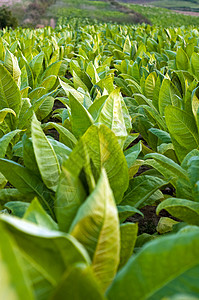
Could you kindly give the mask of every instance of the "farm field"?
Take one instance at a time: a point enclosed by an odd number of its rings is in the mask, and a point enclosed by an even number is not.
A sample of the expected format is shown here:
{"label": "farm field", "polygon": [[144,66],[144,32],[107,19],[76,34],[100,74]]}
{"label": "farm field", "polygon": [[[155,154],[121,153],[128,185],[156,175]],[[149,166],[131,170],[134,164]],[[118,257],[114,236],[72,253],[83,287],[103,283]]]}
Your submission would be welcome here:
{"label": "farm field", "polygon": [[[65,23],[65,18],[88,18],[92,20],[95,19],[99,21],[104,22],[110,21],[120,23],[118,24],[126,23],[130,24],[135,23],[142,23],[147,21],[153,25],[166,26],[186,26],[190,25],[197,26],[199,25],[199,18],[196,16],[191,16],[180,14],[167,8],[148,6],[144,6],[136,4],[128,3],[120,3],[124,8],[119,10],[118,7],[112,6],[108,0],[107,2],[101,1],[76,1],[75,3],[71,0],[64,0],[62,1],[57,1],[55,5],[52,5],[49,9],[49,14],[53,13],[59,18],[63,18],[62,22]],[[143,17],[139,16],[138,18],[135,17],[135,13],[140,13]],[[125,7],[133,11],[125,11],[124,9]]]}
{"label": "farm field", "polygon": [[160,0],[162,1],[157,0],[153,1],[154,0],[144,0],[146,1],[138,0],[132,0],[126,1],[124,0],[124,2],[129,2],[147,5],[153,6],[166,8],[175,10],[194,11],[199,11],[199,1],[197,0],[184,1],[178,0]]}
{"label": "farm field", "polygon": [[56,3],[49,8],[49,14],[53,13],[59,20],[60,17],[77,18],[87,18],[90,20],[97,20],[101,22],[115,22],[120,24],[125,23],[133,24],[138,23],[149,23],[149,21],[145,18],[134,11],[121,3],[117,2],[113,2],[109,1],[104,1],[76,0],[75,2],[71,0],[64,0],[60,1],[56,1]]}
{"label": "farm field", "polygon": [[[10,8],[12,12],[17,18],[20,26],[33,28],[37,25],[50,25],[50,19],[54,19],[55,23],[61,18],[62,18],[61,24],[66,23],[67,19],[73,18],[88,19],[90,23],[92,21],[105,22],[111,22],[119,24],[134,24],[141,23],[163,26],[190,26],[188,25],[199,26],[199,21],[197,7],[199,8],[198,4],[194,2],[195,10],[191,11],[187,11],[187,9],[177,5],[175,9],[178,11],[171,11],[172,7],[168,6],[169,9],[164,8],[164,4],[161,8],[152,5],[159,5],[158,2],[145,1],[143,5],[134,4],[134,2],[118,2],[115,0],[100,1],[86,0],[48,0],[48,4],[43,0],[32,0],[38,4],[31,5],[30,1],[24,0],[18,1],[14,0],[8,1],[4,1],[13,5]],[[185,1],[188,6],[192,7],[193,2]],[[173,1],[179,5],[180,1]],[[136,3],[142,3],[142,1],[136,1]]]}
{"label": "farm field", "polygon": [[[199,19],[198,14],[197,12],[179,11],[172,11],[172,10],[160,7],[150,6],[144,6],[136,4],[124,4],[126,5],[137,12],[143,15],[154,25],[163,26],[163,27],[172,26],[178,26],[178,27],[191,25],[196,26],[198,26]],[[187,15],[188,13],[192,15]]]}
{"label": "farm field", "polygon": [[199,31],[197,26],[174,27],[151,25],[125,25],[60,17],[56,29],[49,27],[38,29],[4,29],[0,31],[0,281],[0,299],[11,300],[60,300],[64,299],[87,300],[122,300],[126,299],[189,300],[199,299],[199,148]]}

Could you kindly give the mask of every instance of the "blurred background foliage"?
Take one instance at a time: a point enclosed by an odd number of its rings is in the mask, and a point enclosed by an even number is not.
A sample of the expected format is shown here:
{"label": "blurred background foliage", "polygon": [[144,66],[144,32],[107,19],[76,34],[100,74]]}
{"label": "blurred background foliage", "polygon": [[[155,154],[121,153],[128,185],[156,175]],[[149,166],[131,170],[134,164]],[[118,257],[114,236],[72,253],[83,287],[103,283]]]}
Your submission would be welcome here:
{"label": "blurred background foliage", "polygon": [[65,23],[72,18],[87,19],[91,20],[94,22],[112,22],[120,24],[126,23],[127,24],[140,24],[144,23],[153,25],[164,26],[186,26],[190,25],[199,26],[199,0],[176,1],[168,0],[157,1],[121,0],[70,0],[4,0],[4,3],[8,5],[9,9],[8,11],[5,7],[0,7],[1,15],[1,28],[6,26],[11,27],[16,27],[18,24],[23,27],[41,27],[51,25],[53,28],[59,19],[59,24]]}

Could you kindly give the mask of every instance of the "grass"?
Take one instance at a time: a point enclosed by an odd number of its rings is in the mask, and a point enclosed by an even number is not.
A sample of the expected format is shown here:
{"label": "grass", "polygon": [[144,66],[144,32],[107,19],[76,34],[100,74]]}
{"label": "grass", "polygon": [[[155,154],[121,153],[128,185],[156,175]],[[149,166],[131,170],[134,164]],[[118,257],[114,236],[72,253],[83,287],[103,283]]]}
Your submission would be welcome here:
{"label": "grass", "polygon": [[[133,15],[118,10],[117,7],[112,6],[109,2],[104,1],[80,0],[57,0],[55,5],[51,6],[48,10],[46,16],[48,18],[55,18],[57,21],[60,17],[63,18],[86,18],[94,20],[96,19],[101,22],[108,22],[112,21],[120,24],[125,23],[133,24],[136,23]],[[120,0],[124,6],[127,6],[137,12],[143,15],[154,25],[162,26],[166,27],[173,26],[186,26],[190,25],[197,26],[199,25],[199,18],[192,16],[187,16],[179,14],[174,13],[169,10],[161,7],[174,8],[174,4],[176,9],[180,9],[181,6],[184,6],[187,10],[189,6],[189,8],[196,11],[198,9],[199,12],[199,0],[189,1],[174,1],[168,0],[145,2],[151,6],[144,6],[133,4],[126,4]],[[25,14],[24,9],[25,5],[29,1],[23,0],[23,5],[18,4],[13,7],[13,11],[20,21],[20,25],[21,24]],[[162,8],[156,7],[150,7],[153,5],[158,5]]]}
{"label": "grass", "polygon": [[78,0],[74,1],[70,0],[61,0],[63,1],[58,0],[55,5],[54,5],[50,8],[48,13],[55,16],[56,14],[56,18],[62,17],[75,18],[80,18],[78,17],[85,18],[96,19],[100,21],[106,22],[113,21],[111,22],[122,23],[135,23],[134,15],[130,15],[124,12],[119,11],[118,9],[112,6],[109,2],[99,1],[90,1],[86,0],[82,1]]}
{"label": "grass", "polygon": [[[157,1],[145,1],[145,4],[147,4],[151,6],[155,6],[165,8],[178,10],[195,11],[199,11],[199,0],[186,1],[174,0],[176,1],[170,0],[159,0]],[[142,2],[144,1],[139,1]]]}
{"label": "grass", "polygon": [[164,26],[162,27],[179,26],[187,26],[191,25],[195,26],[199,26],[199,18],[194,16],[189,16],[176,13],[164,8],[145,6],[144,6],[133,4],[128,4],[129,7],[142,14],[150,20],[153,25]]}

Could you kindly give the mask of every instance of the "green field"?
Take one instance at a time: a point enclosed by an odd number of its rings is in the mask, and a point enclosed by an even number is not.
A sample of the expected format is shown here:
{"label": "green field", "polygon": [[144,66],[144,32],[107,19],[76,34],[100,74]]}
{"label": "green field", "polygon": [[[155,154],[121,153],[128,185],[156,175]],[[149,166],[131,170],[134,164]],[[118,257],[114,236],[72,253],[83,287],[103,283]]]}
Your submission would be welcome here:
{"label": "green field", "polygon": [[[119,23],[135,23],[134,17],[130,14],[118,11],[116,8],[111,6],[108,2],[98,1],[84,1],[76,2],[69,0],[65,0],[61,2],[57,1],[56,5],[50,8],[50,12],[51,14],[55,12],[55,15],[62,18],[71,17],[89,18],[93,20],[96,19],[100,21],[107,21],[107,20]],[[149,7],[131,4],[122,4],[141,14],[149,20],[153,25],[172,26],[178,26],[199,25],[199,18],[194,16],[187,16],[180,14],[173,13],[169,10],[163,8]]]}
{"label": "green field", "polygon": [[181,27],[98,23],[80,19],[60,19],[57,28],[47,27],[35,30],[27,28],[7,29],[0,30],[0,284],[0,300],[128,300],[195,300],[199,298],[199,142],[199,31],[197,26]]}
{"label": "green field", "polygon": [[[108,1],[78,0],[74,1],[70,0],[58,0],[56,1],[50,1],[55,5],[51,5],[43,10],[42,6],[46,7],[45,3],[40,5],[40,9],[29,9],[28,5],[31,1],[24,1],[11,7],[13,13],[19,20],[19,24],[22,26],[30,26],[34,27],[38,24],[49,24],[49,19],[54,18],[57,22],[59,18],[65,19],[75,18],[88,19],[93,21],[104,22],[111,22],[121,24],[151,23],[151,25],[170,26],[187,26],[191,25],[195,26],[199,25],[199,18],[195,16],[188,16],[174,13],[167,9],[163,8],[165,0],[161,2],[161,8],[151,7],[151,5],[159,5],[159,2],[148,2],[149,6],[145,6],[123,2],[113,5]],[[189,3],[193,4],[196,8],[197,4],[189,1],[185,1],[189,6]],[[38,0],[38,3],[42,3],[42,0]],[[168,9],[172,7],[168,5]]]}
{"label": "green field", "polygon": [[[106,1],[57,0],[53,5],[40,0],[32,6],[12,6],[12,12],[18,15],[24,27],[0,29],[0,300],[199,300],[199,90],[199,18],[175,13],[163,7],[171,8],[174,1],[153,1],[147,6],[129,3],[117,4]],[[177,6],[173,8],[197,10],[198,1],[175,1]],[[33,30],[25,21],[28,17],[30,26],[34,26],[53,18],[57,23],[55,29],[49,26]],[[31,12],[38,13],[33,25]],[[150,24],[142,22],[149,20]]]}
{"label": "green field", "polygon": [[156,7],[144,6],[133,4],[128,4],[128,6],[132,8],[134,10],[142,14],[151,21],[152,24],[161,26],[165,27],[170,26],[186,26],[190,25],[197,26],[199,25],[199,17],[195,16],[189,16],[173,12],[171,12],[171,10],[163,8]]}
{"label": "green field", "polygon": [[[110,21],[120,23],[136,23],[136,21],[133,14],[129,15],[129,14],[122,11],[116,7],[110,4],[108,0],[107,2],[101,1],[79,1],[64,0],[60,1],[57,1],[56,4],[49,9],[49,13],[57,17],[82,18],[88,18],[93,20],[95,19],[99,21],[105,22]],[[143,22],[142,18],[140,18],[140,22]]]}
{"label": "green field", "polygon": [[[144,4],[161,7],[164,8],[179,10],[195,11],[199,11],[199,2],[198,0],[188,1],[182,1],[178,0],[172,1],[174,0],[163,0],[161,1],[144,1]],[[136,3],[140,1],[135,1]],[[141,1],[139,2],[143,3],[143,1]],[[130,0],[129,2],[131,2]],[[133,0],[132,2],[134,2]]]}

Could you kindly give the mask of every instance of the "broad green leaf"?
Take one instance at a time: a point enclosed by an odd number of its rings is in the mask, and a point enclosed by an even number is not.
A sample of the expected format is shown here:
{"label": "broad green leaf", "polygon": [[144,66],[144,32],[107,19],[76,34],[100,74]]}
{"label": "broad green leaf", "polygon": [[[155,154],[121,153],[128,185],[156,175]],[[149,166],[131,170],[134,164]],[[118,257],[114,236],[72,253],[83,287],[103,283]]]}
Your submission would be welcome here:
{"label": "broad green leaf", "polygon": [[7,179],[2,175],[4,174],[0,173],[0,190],[4,188],[7,182]]}
{"label": "broad green leaf", "polygon": [[119,269],[120,269],[126,264],[133,253],[133,251],[135,244],[137,236],[138,230],[138,224],[136,223],[126,223],[121,225],[120,226],[121,245],[120,254],[120,260]]}
{"label": "broad green leaf", "polygon": [[[144,161],[142,160],[136,159],[136,160],[132,166],[130,168],[128,174],[129,172],[129,180],[133,179],[136,174],[139,170],[139,169],[144,163]],[[142,146],[143,148],[143,145]]]}
{"label": "broad green leaf", "polygon": [[34,295],[34,299],[39,300],[44,300],[49,299],[50,295],[51,295],[54,288],[54,285],[47,279],[43,276],[42,272],[43,271],[38,268],[35,267],[34,262],[33,260],[32,262],[30,258],[29,261],[25,253],[21,252],[23,260],[23,264],[28,278],[29,278],[31,286],[33,290]]}
{"label": "broad green leaf", "polygon": [[76,177],[80,177],[83,182],[84,182],[85,186],[85,187],[89,193],[91,193],[95,187],[95,183],[99,175],[98,171],[91,160],[87,145],[80,138],[80,140],[70,155],[68,160],[66,160],[63,164],[66,169],[72,174]]}
{"label": "broad green leaf", "polygon": [[144,157],[147,158],[154,158],[152,159],[147,159],[145,164],[150,166],[157,170],[159,173],[163,175],[166,180],[167,180],[175,187],[176,191],[176,196],[178,197],[182,197],[182,198],[186,196],[187,199],[189,199],[193,200],[190,181],[189,180],[187,172],[176,163],[172,160],[165,156],[157,153],[152,153],[154,154],[148,154]]}
{"label": "broad green leaf", "polygon": [[28,206],[27,211],[26,209],[24,216],[23,214],[23,219],[27,220],[40,226],[46,228],[50,230],[58,230],[58,228],[57,224],[53,220],[46,212],[37,199],[35,198]]}
{"label": "broad green leaf", "polygon": [[31,195],[26,196],[18,191],[17,189],[13,188],[11,189],[0,189],[0,202],[2,205],[10,201],[31,201],[34,196],[33,194],[31,198]]}
{"label": "broad green leaf", "polygon": [[49,200],[49,192],[46,188],[43,183],[38,177],[33,174],[26,168],[12,161],[11,161],[4,159],[0,159],[0,171],[7,179],[13,186],[17,188],[19,192],[25,195],[29,195],[29,199],[31,200],[33,196],[37,195],[42,202],[43,205],[51,211],[51,204]]}
{"label": "broad green leaf", "polygon": [[133,166],[138,156],[142,150],[142,146],[141,141],[139,142],[135,145],[132,147],[128,149],[124,152],[127,163],[129,169]]}
{"label": "broad green leaf", "polygon": [[47,137],[53,147],[54,150],[58,158],[60,166],[61,165],[63,164],[63,161],[67,160],[69,156],[72,151],[72,150],[62,143],[56,140],[51,137],[47,136],[49,137]]}
{"label": "broad green leaf", "polygon": [[[15,112],[16,116],[18,116],[21,106],[21,97],[20,92],[13,78],[3,65],[0,64],[0,100],[1,98],[0,105],[0,110],[5,108],[9,108],[13,110]],[[14,116],[9,115],[8,117],[7,115],[7,122],[10,129],[15,129],[14,126],[15,123]]]}
{"label": "broad green leaf", "polygon": [[20,218],[22,218],[24,215],[30,204],[25,202],[17,201],[11,201],[13,202],[9,202],[4,205],[4,207],[11,211],[11,214]]}
{"label": "broad green leaf", "polygon": [[119,215],[120,223],[122,223],[129,217],[137,213],[144,217],[144,216],[141,211],[140,211],[134,207],[129,205],[121,205],[117,206],[117,207]]}
{"label": "broad green leaf", "polygon": [[131,143],[139,137],[139,133],[133,133],[129,134],[125,142],[123,150],[124,149],[125,150],[129,147]]}
{"label": "broad green leaf", "polygon": [[158,206],[156,211],[158,215],[160,211],[164,209],[168,211],[171,215],[191,225],[198,225],[199,227],[199,203],[194,202],[189,200],[176,198],[170,198],[163,201],[163,202],[158,205]]}
{"label": "broad green leaf", "polygon": [[31,288],[31,284],[26,272],[25,272],[23,263],[22,262],[22,258],[20,252],[17,248],[12,237],[10,235],[1,224],[0,229],[0,267],[1,271],[0,282],[1,287],[0,292],[0,299],[19,300],[25,300],[27,299],[34,300],[33,293]]}
{"label": "broad green leaf", "polygon": [[35,87],[37,88],[33,88],[33,90],[29,92],[28,97],[30,98],[31,102],[32,103],[33,103],[40,97],[45,94],[45,88],[43,87]]}
{"label": "broad green leaf", "polygon": [[[123,97],[121,97],[121,101],[122,111],[123,115],[126,128],[128,134],[130,134],[131,130],[132,130],[132,126],[131,119],[128,109]],[[126,143],[126,140],[125,141]]]}
{"label": "broad green leaf", "polygon": [[185,157],[181,164],[181,167],[186,170],[188,169],[189,160],[193,157],[195,156],[199,156],[199,150],[195,149],[191,151],[185,156]]}
{"label": "broad green leaf", "polygon": [[150,73],[146,79],[145,84],[145,93],[146,97],[152,100],[153,99],[153,95],[155,87],[156,81],[156,75],[155,77],[156,73],[154,72],[152,73]]}
{"label": "broad green leaf", "polygon": [[7,114],[10,113],[14,115],[16,118],[16,115],[14,111],[12,109],[8,108],[3,108],[5,109],[0,110],[0,124],[3,123],[4,120]]}
{"label": "broad green leaf", "polygon": [[57,157],[52,146],[42,130],[40,123],[36,118],[37,117],[33,117],[32,124],[31,129],[32,127],[32,141],[36,159],[41,176],[46,186],[50,189],[54,191],[56,191],[57,186],[58,184],[60,172],[60,168]]}
{"label": "broad green leaf", "polygon": [[92,88],[92,83],[90,78],[86,72],[82,71],[81,70],[81,69],[77,63],[76,62],[76,61],[71,60],[70,63],[70,68],[72,73],[74,73],[75,71],[76,74],[84,84],[89,90]]}
{"label": "broad green leaf", "polygon": [[[111,75],[109,75],[97,82],[97,86],[103,91],[103,94],[107,94],[106,93],[110,94],[114,89],[113,78]],[[114,69],[112,69],[111,72],[114,72]],[[102,73],[100,74],[101,76],[102,78]],[[99,66],[98,71],[100,68]],[[105,70],[104,74],[106,72]]]}
{"label": "broad green leaf", "polygon": [[199,202],[199,172],[198,174],[199,166],[199,156],[194,156],[190,158],[188,162],[188,174],[190,182],[191,182],[192,190],[193,197],[195,201]]}
{"label": "broad green leaf", "polygon": [[[180,161],[182,161],[186,154],[190,151],[198,147],[199,143],[199,138],[196,123],[193,117],[186,112],[179,109],[179,108],[171,106],[167,106],[165,110],[165,115],[166,121],[171,138],[177,155]],[[177,148],[175,142],[175,140],[178,144]]]}
{"label": "broad green leaf", "polygon": [[191,66],[194,74],[196,75],[197,79],[199,79],[199,54],[195,52],[194,52],[191,57]]}
{"label": "broad green leaf", "polygon": [[173,226],[179,223],[179,222],[176,221],[170,218],[166,217],[161,217],[156,228],[156,229],[159,235],[160,234],[164,234],[172,231],[173,230]]}
{"label": "broad green leaf", "polygon": [[60,141],[65,145],[72,149],[73,149],[75,145],[77,142],[77,140],[73,134],[67,129],[61,125],[53,122],[48,122],[42,127],[45,129],[50,129],[54,128],[59,132],[60,136]]}
{"label": "broad green leaf", "polygon": [[23,98],[24,95],[24,99],[26,97],[28,97],[28,92],[30,88],[28,80],[28,76],[27,73],[26,68],[24,65],[21,70],[21,83],[20,90],[22,98]]}
{"label": "broad green leaf", "polygon": [[30,123],[34,113],[36,112],[48,96],[49,96],[55,91],[49,92],[51,93],[46,94],[37,100],[31,105],[29,98],[28,100],[26,99],[25,105],[24,109],[22,106],[22,111],[21,109],[20,113],[17,125],[19,129],[20,128],[21,129],[26,128],[24,129],[31,127]]}
{"label": "broad green leaf", "polygon": [[148,130],[153,133],[155,135],[164,143],[171,143],[171,138],[169,133],[159,129],[155,128],[152,128]]}
{"label": "broad green leaf", "polygon": [[176,56],[176,63],[177,67],[179,70],[183,70],[188,71],[190,67],[189,59],[186,53],[182,48],[181,46],[177,51]]}
{"label": "broad green leaf", "polygon": [[91,268],[85,264],[81,263],[72,266],[72,267],[69,271],[64,274],[60,282],[55,290],[51,299],[54,300],[58,300],[56,299],[63,300],[67,299],[82,300],[88,299],[91,300],[101,300],[105,299],[101,290],[100,289],[99,285],[94,276]]}
{"label": "broad green leaf", "polygon": [[105,95],[99,98],[94,100],[93,104],[89,107],[88,112],[90,113],[94,120],[97,118],[104,104],[108,97],[108,95]]}
{"label": "broad green leaf", "polygon": [[36,113],[37,118],[41,121],[41,120],[45,119],[49,114],[50,116],[50,114],[53,109],[54,103],[54,99],[55,101],[54,97],[50,96],[46,98],[38,109]]}
{"label": "broad green leaf", "polygon": [[17,128],[23,128],[24,125],[27,125],[25,124],[23,124],[23,117],[29,109],[31,107],[31,103],[29,98],[22,98],[22,103],[21,108],[19,114],[19,116],[17,122]]}
{"label": "broad green leaf", "polygon": [[[113,192],[116,203],[120,203],[122,199],[124,193],[128,186],[128,169],[125,157],[113,132],[109,128],[104,125],[98,127],[94,125],[91,126],[80,140],[65,163],[65,167],[75,176],[78,176],[84,165],[88,166],[86,155],[91,159],[95,167],[99,174],[102,168],[105,168],[109,181],[111,188]],[[86,144],[86,150],[84,149]],[[118,190],[118,186],[120,187]]]}
{"label": "broad green leaf", "polygon": [[161,115],[163,116],[164,114],[165,108],[169,105],[171,105],[179,107],[179,100],[180,94],[178,90],[174,85],[169,79],[164,79],[164,80],[161,86],[159,96],[159,110]]}
{"label": "broad green leaf", "polygon": [[91,60],[88,64],[86,71],[92,80],[93,84],[96,84],[100,79],[98,75],[95,67],[92,62]]}
{"label": "broad green leaf", "polygon": [[32,59],[29,65],[31,68],[35,79],[36,81],[42,69],[43,61],[44,57],[44,54],[45,53],[41,52]]}
{"label": "broad green leaf", "polygon": [[41,80],[42,81],[46,78],[52,75],[53,73],[53,75],[58,76],[59,72],[62,62],[63,61],[57,61],[53,63],[48,66],[42,75]]}
{"label": "broad green leaf", "polygon": [[[172,176],[178,178],[176,177],[181,178],[187,181],[188,181],[188,175],[181,166],[176,163],[170,159],[166,157],[163,155],[156,153],[150,153],[145,156],[146,159],[151,158],[155,159],[158,163],[160,163],[162,167],[166,169],[168,171],[168,175],[167,178],[172,177]],[[162,173],[159,169],[160,173]],[[165,175],[164,173],[163,175]]]}
{"label": "broad green leaf", "polygon": [[0,151],[0,158],[4,158],[4,157],[6,154],[7,149],[9,144],[14,137],[17,133],[21,132],[21,130],[16,130],[12,131],[6,134],[1,138],[0,139],[0,146],[1,144]]}
{"label": "broad green leaf", "polygon": [[27,138],[26,134],[24,134],[22,139],[22,143],[23,159],[25,167],[31,171],[36,175],[40,177],[40,175],[36,160],[34,151],[32,141],[30,138]]}
{"label": "broad green leaf", "polygon": [[45,88],[45,92],[49,92],[52,88],[53,90],[54,85],[56,84],[57,76],[53,75],[51,75],[49,76],[43,80],[41,84],[40,85],[40,86]]}
{"label": "broad green leaf", "polygon": [[178,162],[177,158],[176,157],[174,147],[172,143],[163,143],[159,146],[157,146],[157,152],[161,154],[163,154],[169,158],[170,158],[176,162]]}
{"label": "broad green leaf", "polygon": [[170,296],[174,295],[178,292],[185,293],[190,292],[198,295],[199,291],[198,283],[199,263],[198,253],[196,250],[199,246],[199,229],[194,228],[194,229],[184,233],[180,233],[161,238],[146,244],[138,254],[133,256],[117,275],[107,292],[107,296],[109,300],[122,300],[126,298],[133,299],[161,299],[166,296]]}
{"label": "broad green leaf", "polygon": [[[163,118],[155,108],[156,107],[151,107],[151,102],[150,105],[140,105],[140,108],[142,108],[146,111],[147,115],[147,117],[148,115],[150,120],[152,117],[153,123],[157,123],[157,124],[161,129],[166,130],[166,126],[164,118]],[[135,96],[137,100],[138,95],[135,95]],[[141,98],[145,97],[142,95],[140,95]],[[150,100],[146,99],[149,101],[152,101]]]}
{"label": "broad green leaf", "polygon": [[141,250],[142,247],[147,243],[151,241],[156,239],[158,237],[155,235],[151,235],[147,233],[142,233],[142,234],[137,236],[137,238],[135,246],[135,253],[137,250]]}
{"label": "broad green leaf", "polygon": [[119,232],[119,222],[118,215],[114,200],[113,194],[110,188],[106,173],[103,169],[101,175],[95,189],[92,193],[82,205],[79,210],[72,224],[69,232],[78,240],[82,243],[87,250],[92,260],[92,268],[94,273],[98,279],[103,290],[104,290],[108,287],[115,275],[119,262],[120,239]]}
{"label": "broad green leaf", "polygon": [[80,88],[84,90],[84,91],[88,91],[88,89],[86,85],[84,83],[75,72],[76,71],[72,71],[73,79],[74,88],[76,89]]}
{"label": "broad green leaf", "polygon": [[199,131],[199,102],[198,93],[199,89],[197,87],[192,93],[192,97],[191,101],[192,99],[191,105],[192,103],[192,111],[195,118],[196,124]]}
{"label": "broad green leaf", "polygon": [[75,176],[66,169],[67,168],[62,167],[62,171],[60,177],[57,190],[56,192],[55,205],[55,212],[59,226],[60,230],[66,232],[69,230],[71,224],[79,208],[85,199],[86,198],[86,194],[83,186],[81,182],[78,177]]}
{"label": "broad green leaf", "polygon": [[28,83],[29,86],[34,89],[35,85],[34,76],[31,68],[28,63],[28,62],[22,53],[22,59],[25,66],[27,75]]}
{"label": "broad green leaf", "polygon": [[174,296],[164,299],[167,300],[198,300],[199,298],[196,296],[192,296],[192,295],[187,293],[187,294],[176,293]]}
{"label": "broad green leaf", "polygon": [[15,56],[8,50],[7,49],[5,56],[5,58],[4,65],[11,74],[17,85],[20,87],[21,81],[21,71],[19,67],[18,61],[16,56]]}
{"label": "broad green leaf", "polygon": [[31,222],[6,215],[0,215],[0,222],[4,224],[4,225],[16,242],[21,251],[22,251],[26,254],[26,258],[32,262],[35,268],[39,270],[42,274],[51,284],[56,285],[59,281],[66,270],[70,268],[74,263],[80,262],[89,263],[89,258],[85,250],[82,245],[75,240],[72,236],[56,231],[45,228],[37,225]]}
{"label": "broad green leaf", "polygon": [[79,92],[68,84],[64,82],[61,80],[59,80],[61,85],[65,92],[68,97],[69,97],[70,93],[77,101],[79,101],[82,105],[84,101],[84,95]]}
{"label": "broad green leaf", "polygon": [[69,97],[70,101],[71,115],[71,119],[72,131],[74,135],[78,138],[80,138],[93,123],[94,121],[92,117],[85,107],[74,97],[71,94]]}
{"label": "broad green leaf", "polygon": [[140,175],[140,176],[134,178],[134,179],[130,180],[128,189],[125,193],[121,204],[124,205],[128,205],[132,206],[136,208],[140,208],[144,206],[149,203],[150,203],[150,197],[160,188],[168,183],[168,182],[158,177],[146,175]]}
{"label": "broad green leaf", "polygon": [[130,55],[131,49],[131,42],[129,36],[127,36],[124,43],[123,52],[129,53]]}
{"label": "broad green leaf", "polygon": [[103,124],[110,128],[115,134],[117,136],[119,144],[123,147],[125,141],[128,135],[125,124],[124,117],[122,111],[122,106],[121,99],[122,97],[118,88],[110,94],[108,98],[105,102],[101,111],[96,121],[96,124]]}
{"label": "broad green leaf", "polygon": [[120,87],[121,89],[122,94],[126,95],[124,96],[129,96],[129,98],[132,94],[132,93],[129,87],[128,86],[127,82],[123,79],[118,77],[115,77],[114,80],[115,84],[116,82],[117,87]]}

